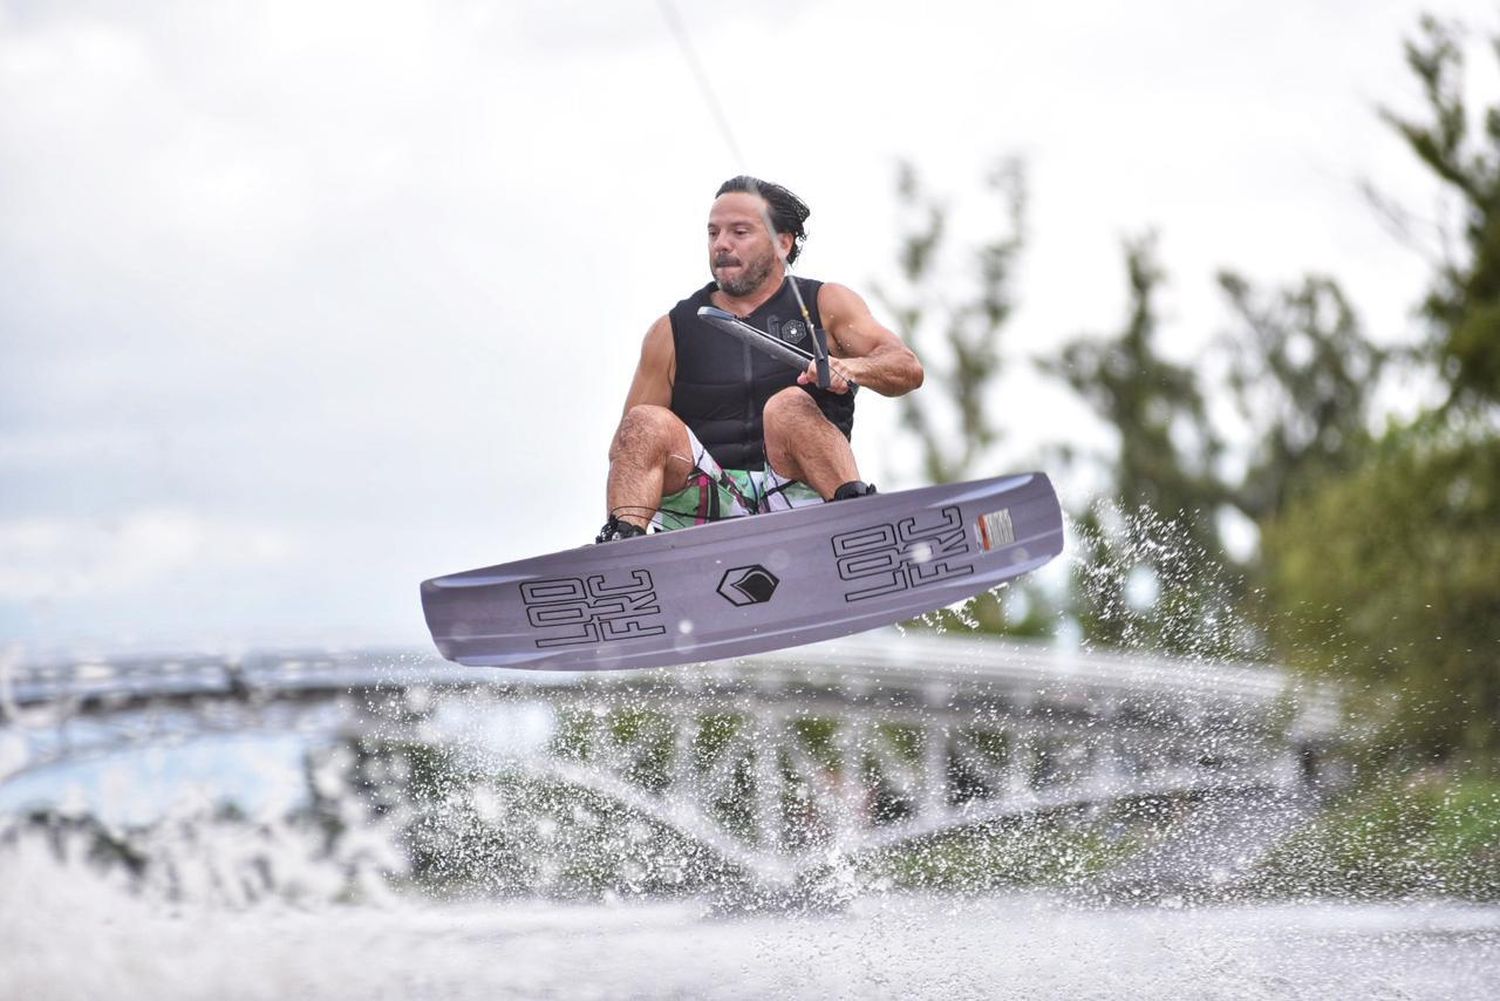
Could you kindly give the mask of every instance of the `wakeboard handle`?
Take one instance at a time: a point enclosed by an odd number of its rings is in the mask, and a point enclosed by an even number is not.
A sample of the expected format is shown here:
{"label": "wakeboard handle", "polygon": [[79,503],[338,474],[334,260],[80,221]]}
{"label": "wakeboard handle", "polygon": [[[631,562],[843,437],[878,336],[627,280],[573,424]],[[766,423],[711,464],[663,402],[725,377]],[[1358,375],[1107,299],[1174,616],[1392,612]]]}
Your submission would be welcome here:
{"label": "wakeboard handle", "polygon": [[[819,361],[820,383],[826,383],[827,354],[816,356],[751,325],[733,314],[713,306],[701,306],[696,314],[707,323],[733,336],[754,348],[800,371],[805,371],[809,362]],[[851,395],[859,386],[851,380],[847,380]],[[815,345],[819,343],[815,330],[812,334]]]}

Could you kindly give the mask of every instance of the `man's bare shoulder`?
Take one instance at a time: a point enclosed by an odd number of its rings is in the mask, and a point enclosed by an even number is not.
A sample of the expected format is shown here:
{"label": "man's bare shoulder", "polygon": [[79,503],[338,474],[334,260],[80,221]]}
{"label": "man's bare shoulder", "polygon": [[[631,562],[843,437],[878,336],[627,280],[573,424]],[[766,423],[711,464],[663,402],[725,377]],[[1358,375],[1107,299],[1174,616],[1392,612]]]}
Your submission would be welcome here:
{"label": "man's bare shoulder", "polygon": [[648,329],[643,339],[641,354],[641,367],[658,369],[670,373],[675,367],[675,344],[670,316],[664,314],[655,320]]}
{"label": "man's bare shoulder", "polygon": [[650,325],[644,337],[644,348],[648,349],[653,348],[670,350],[673,345],[673,327],[669,314],[663,314]]}
{"label": "man's bare shoulder", "polygon": [[670,405],[675,374],[675,348],[669,316],[662,316],[652,323],[643,340],[640,356],[625,404],[625,413],[638,404]]}
{"label": "man's bare shoulder", "polygon": [[824,282],[818,293],[818,307],[825,326],[837,326],[844,322],[865,322],[871,318],[871,310],[864,298],[857,292],[848,286],[834,282]]}
{"label": "man's bare shoulder", "polygon": [[824,281],[818,291],[818,298],[820,307],[826,302],[834,304],[864,304],[863,298],[850,287],[841,283]]}

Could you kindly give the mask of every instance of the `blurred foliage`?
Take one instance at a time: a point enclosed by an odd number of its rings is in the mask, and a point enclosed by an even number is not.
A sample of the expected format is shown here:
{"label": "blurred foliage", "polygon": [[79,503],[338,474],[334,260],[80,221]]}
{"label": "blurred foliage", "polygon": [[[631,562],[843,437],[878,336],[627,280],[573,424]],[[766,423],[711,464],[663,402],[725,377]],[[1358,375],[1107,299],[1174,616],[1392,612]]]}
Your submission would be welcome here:
{"label": "blurred foliage", "polygon": [[970,478],[977,462],[997,441],[1000,435],[987,401],[989,388],[1001,370],[1000,334],[1013,313],[1015,265],[1024,246],[1025,174],[1018,160],[1004,160],[987,177],[987,188],[999,200],[1004,218],[999,234],[974,248],[958,282],[943,252],[951,208],[927,192],[914,166],[907,162],[898,167],[897,196],[911,220],[897,253],[902,289],[876,286],[876,298],[890,313],[902,338],[923,357],[926,370],[945,387],[942,394],[909,394],[899,399],[902,423],[920,441],[926,481],[940,483]]}
{"label": "blurred foliage", "polygon": [[[924,482],[936,484],[975,478],[1002,437],[1001,421],[990,405],[995,383],[1003,371],[1002,334],[1015,309],[1014,286],[1019,259],[1025,247],[1026,173],[1021,160],[1007,157],[996,163],[985,178],[985,188],[998,204],[998,233],[954,261],[947,250],[953,207],[930,192],[912,162],[899,164],[895,189],[905,219],[897,251],[899,281],[894,285],[876,284],[875,297],[892,318],[898,334],[920,355],[931,382],[942,386],[942,392],[913,393],[899,398],[902,425],[919,443]],[[969,627],[1030,637],[1049,636],[1059,612],[1046,593],[1024,580],[999,591],[978,596],[963,615],[943,610],[914,625]],[[974,210],[964,209],[963,218],[974,217]]]}
{"label": "blurred foliage", "polygon": [[1387,432],[1374,448],[1344,451],[1354,460],[1322,466],[1301,480],[1300,494],[1264,518],[1264,555],[1270,631],[1280,655],[1351,682],[1375,748],[1390,758],[1468,762],[1492,769],[1500,760],[1500,736],[1495,722],[1500,703],[1500,435],[1496,405],[1500,403],[1500,107],[1484,109],[1484,141],[1470,141],[1471,109],[1464,98],[1464,34],[1457,28],[1426,17],[1405,55],[1426,103],[1425,114],[1412,118],[1382,112],[1443,189],[1457,197],[1463,237],[1435,263],[1431,288],[1421,310],[1431,330],[1427,356],[1449,395],[1439,407]]}
{"label": "blurred foliage", "polygon": [[1411,775],[1386,775],[1372,785],[1366,785],[1277,848],[1261,862],[1245,890],[1261,896],[1360,899],[1451,897],[1488,901],[1500,896],[1500,784],[1489,778],[1471,774],[1456,778],[1433,770]]}
{"label": "blurred foliage", "polygon": [[1256,522],[1277,511],[1299,490],[1330,474],[1347,471],[1361,459],[1374,407],[1372,396],[1392,353],[1369,342],[1354,310],[1337,283],[1328,276],[1309,275],[1297,286],[1265,294],[1236,272],[1223,271],[1217,279],[1237,322],[1232,332],[1221,337],[1217,345],[1229,360],[1225,387],[1248,431],[1246,469],[1239,481],[1225,484],[1231,504]]}
{"label": "blurred foliage", "polygon": [[[1040,371],[1063,382],[1115,433],[1111,453],[1099,457],[1106,476],[1103,505],[1096,502],[1074,513],[1072,581],[1069,612],[1087,641],[1110,646],[1139,646],[1181,653],[1199,652],[1199,624],[1216,614],[1219,595],[1202,587],[1193,565],[1220,565],[1225,561],[1212,514],[1226,492],[1213,473],[1222,444],[1208,421],[1205,399],[1195,370],[1164,358],[1158,346],[1161,326],[1157,299],[1165,277],[1153,233],[1126,242],[1124,249],[1129,292],[1125,322],[1111,337],[1083,336],[1064,345],[1056,356],[1039,360]],[[1063,454],[1071,459],[1073,450],[1064,445]]]}
{"label": "blurred foliage", "polygon": [[[1500,106],[1474,110],[1466,99],[1465,31],[1428,15],[1421,20],[1419,36],[1405,45],[1406,61],[1421,88],[1425,106],[1421,115],[1409,118],[1387,109],[1381,113],[1456,202],[1459,234],[1450,233],[1442,222],[1443,247],[1422,312],[1430,326],[1430,348],[1450,389],[1451,405],[1500,404]],[[1492,49],[1500,56],[1499,38],[1490,40]]]}
{"label": "blurred foliage", "polygon": [[[1354,310],[1334,279],[1311,274],[1290,288],[1265,290],[1227,269],[1217,279],[1235,323],[1209,344],[1224,368],[1174,362],[1162,354],[1158,297],[1167,275],[1157,260],[1156,238],[1151,234],[1124,244],[1129,291],[1125,322],[1112,337],[1085,336],[1069,342],[1055,356],[1039,360],[1040,370],[1066,384],[1114,434],[1112,450],[1096,458],[1107,472],[1103,495],[1074,514],[1072,543],[1077,554],[1069,609],[1087,641],[1113,647],[1142,647],[1201,657],[1264,656],[1266,633],[1252,627],[1255,593],[1248,585],[1259,569],[1257,553],[1244,562],[1231,556],[1223,515],[1231,511],[1255,526],[1307,485],[1355,465],[1367,443],[1372,400],[1389,353],[1370,343]],[[1227,430],[1207,403],[1221,399],[1240,424]],[[1061,446],[1064,459],[1076,459],[1074,448]]]}
{"label": "blurred foliage", "polygon": [[1351,474],[1330,479],[1266,522],[1264,538],[1267,589],[1279,644],[1286,657],[1344,679],[1364,721],[1378,726],[1380,739],[1426,755],[1463,751],[1490,755],[1500,752],[1500,669],[1500,438],[1477,429],[1468,434],[1431,420],[1389,432],[1369,460]]}
{"label": "blurred foliage", "polygon": [[[1075,338],[1036,365],[1065,388],[1112,433],[1103,453],[1083,456],[1071,443],[1056,446],[1063,463],[1084,459],[1103,486],[1071,514],[1072,580],[1063,605],[1031,588],[1021,605],[1038,618],[1020,629],[1037,635],[1069,620],[1086,643],[1208,656],[1277,657],[1346,683],[1370,744],[1390,761],[1448,759],[1490,767],[1500,756],[1500,412],[1500,107],[1476,108],[1465,92],[1467,37],[1462,28],[1426,16],[1404,54],[1421,99],[1414,113],[1379,112],[1446,194],[1452,219],[1437,221],[1444,240],[1420,314],[1428,333],[1416,351],[1377,346],[1336,279],[1313,273],[1282,288],[1261,288],[1235,269],[1221,269],[1216,282],[1232,321],[1196,360],[1166,356],[1159,300],[1166,277],[1153,234],[1127,241],[1123,249],[1130,296],[1116,332]],[[931,424],[915,421],[930,473],[955,473],[999,436],[982,407],[994,401],[999,362],[970,366],[962,384],[940,369],[934,381],[961,400],[960,434],[981,430],[972,447],[932,441]],[[899,185],[902,199],[929,222],[903,237],[902,274],[923,293],[900,316],[906,333],[916,329],[944,276],[930,263],[941,258],[947,217],[937,201],[918,187],[908,166]],[[1382,381],[1396,374],[1405,386],[1427,382],[1448,390],[1439,405],[1380,434]],[[984,248],[981,257],[1003,247],[1003,310],[996,312],[983,283],[944,315],[1005,320],[1012,305],[1006,281],[1022,248],[1017,224]],[[1005,602],[975,602],[966,625],[1017,632]],[[987,349],[1001,346],[992,329]]]}
{"label": "blurred foliage", "polygon": [[1102,812],[1079,808],[1028,814],[936,834],[873,852],[857,862],[864,879],[893,889],[969,893],[1024,887],[1049,887],[1077,892],[1106,893],[1101,877],[1142,849],[1165,829],[1174,808],[1163,800],[1123,801]]}
{"label": "blurred foliage", "polygon": [[1142,506],[1177,519],[1192,542],[1217,548],[1208,516],[1222,492],[1211,471],[1221,444],[1208,423],[1203,393],[1193,369],[1167,360],[1159,351],[1160,317],[1156,299],[1165,274],[1158,259],[1155,235],[1149,234],[1126,242],[1125,253],[1129,292],[1126,321],[1120,331],[1110,338],[1082,337],[1065,344],[1056,357],[1041,360],[1041,371],[1064,381],[1083,402],[1117,433],[1117,450],[1106,459],[1110,482],[1105,492],[1129,510]]}

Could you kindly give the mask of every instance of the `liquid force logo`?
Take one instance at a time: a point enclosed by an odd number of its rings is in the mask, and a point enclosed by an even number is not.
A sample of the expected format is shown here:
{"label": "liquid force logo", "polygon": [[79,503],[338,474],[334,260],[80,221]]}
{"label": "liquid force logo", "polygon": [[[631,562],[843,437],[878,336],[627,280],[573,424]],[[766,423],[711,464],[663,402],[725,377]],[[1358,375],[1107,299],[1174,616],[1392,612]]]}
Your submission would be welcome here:
{"label": "liquid force logo", "polygon": [[779,579],[767,569],[758,565],[732,568],[723,575],[717,589],[718,593],[732,604],[738,607],[769,602],[779,583]]}
{"label": "liquid force logo", "polygon": [[963,524],[960,509],[955,506],[922,516],[931,520],[924,523],[915,517],[869,527],[834,536],[832,544],[840,580],[862,585],[845,593],[845,602],[861,601],[968,575],[974,572],[973,564],[965,559],[973,554],[973,547]]}
{"label": "liquid force logo", "polygon": [[587,644],[665,634],[665,626],[653,623],[661,611],[650,573],[643,569],[608,575],[592,575],[585,578],[561,578],[523,583],[520,589],[530,626],[547,634],[535,641],[538,649]]}

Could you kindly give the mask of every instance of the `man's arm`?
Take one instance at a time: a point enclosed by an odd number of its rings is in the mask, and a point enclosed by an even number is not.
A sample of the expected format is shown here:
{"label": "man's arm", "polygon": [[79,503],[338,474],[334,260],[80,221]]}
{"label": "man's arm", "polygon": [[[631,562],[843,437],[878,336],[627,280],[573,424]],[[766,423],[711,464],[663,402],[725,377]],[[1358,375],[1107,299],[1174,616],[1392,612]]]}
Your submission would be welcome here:
{"label": "man's arm", "polygon": [[664,315],[652,324],[644,339],[638,365],[623,408],[627,414],[635,405],[652,404],[668,408],[671,403],[673,381],[675,377],[675,349],[669,315]]}
{"label": "man's arm", "polygon": [[[825,282],[818,294],[818,311],[829,337],[829,354],[836,359],[832,389],[836,392],[847,391],[846,378],[886,396],[899,396],[919,387],[924,379],[923,369],[918,359],[896,334],[876,321],[865,302],[857,293],[842,285]],[[815,368],[811,365],[808,371],[798,378],[800,383],[816,384]]]}

